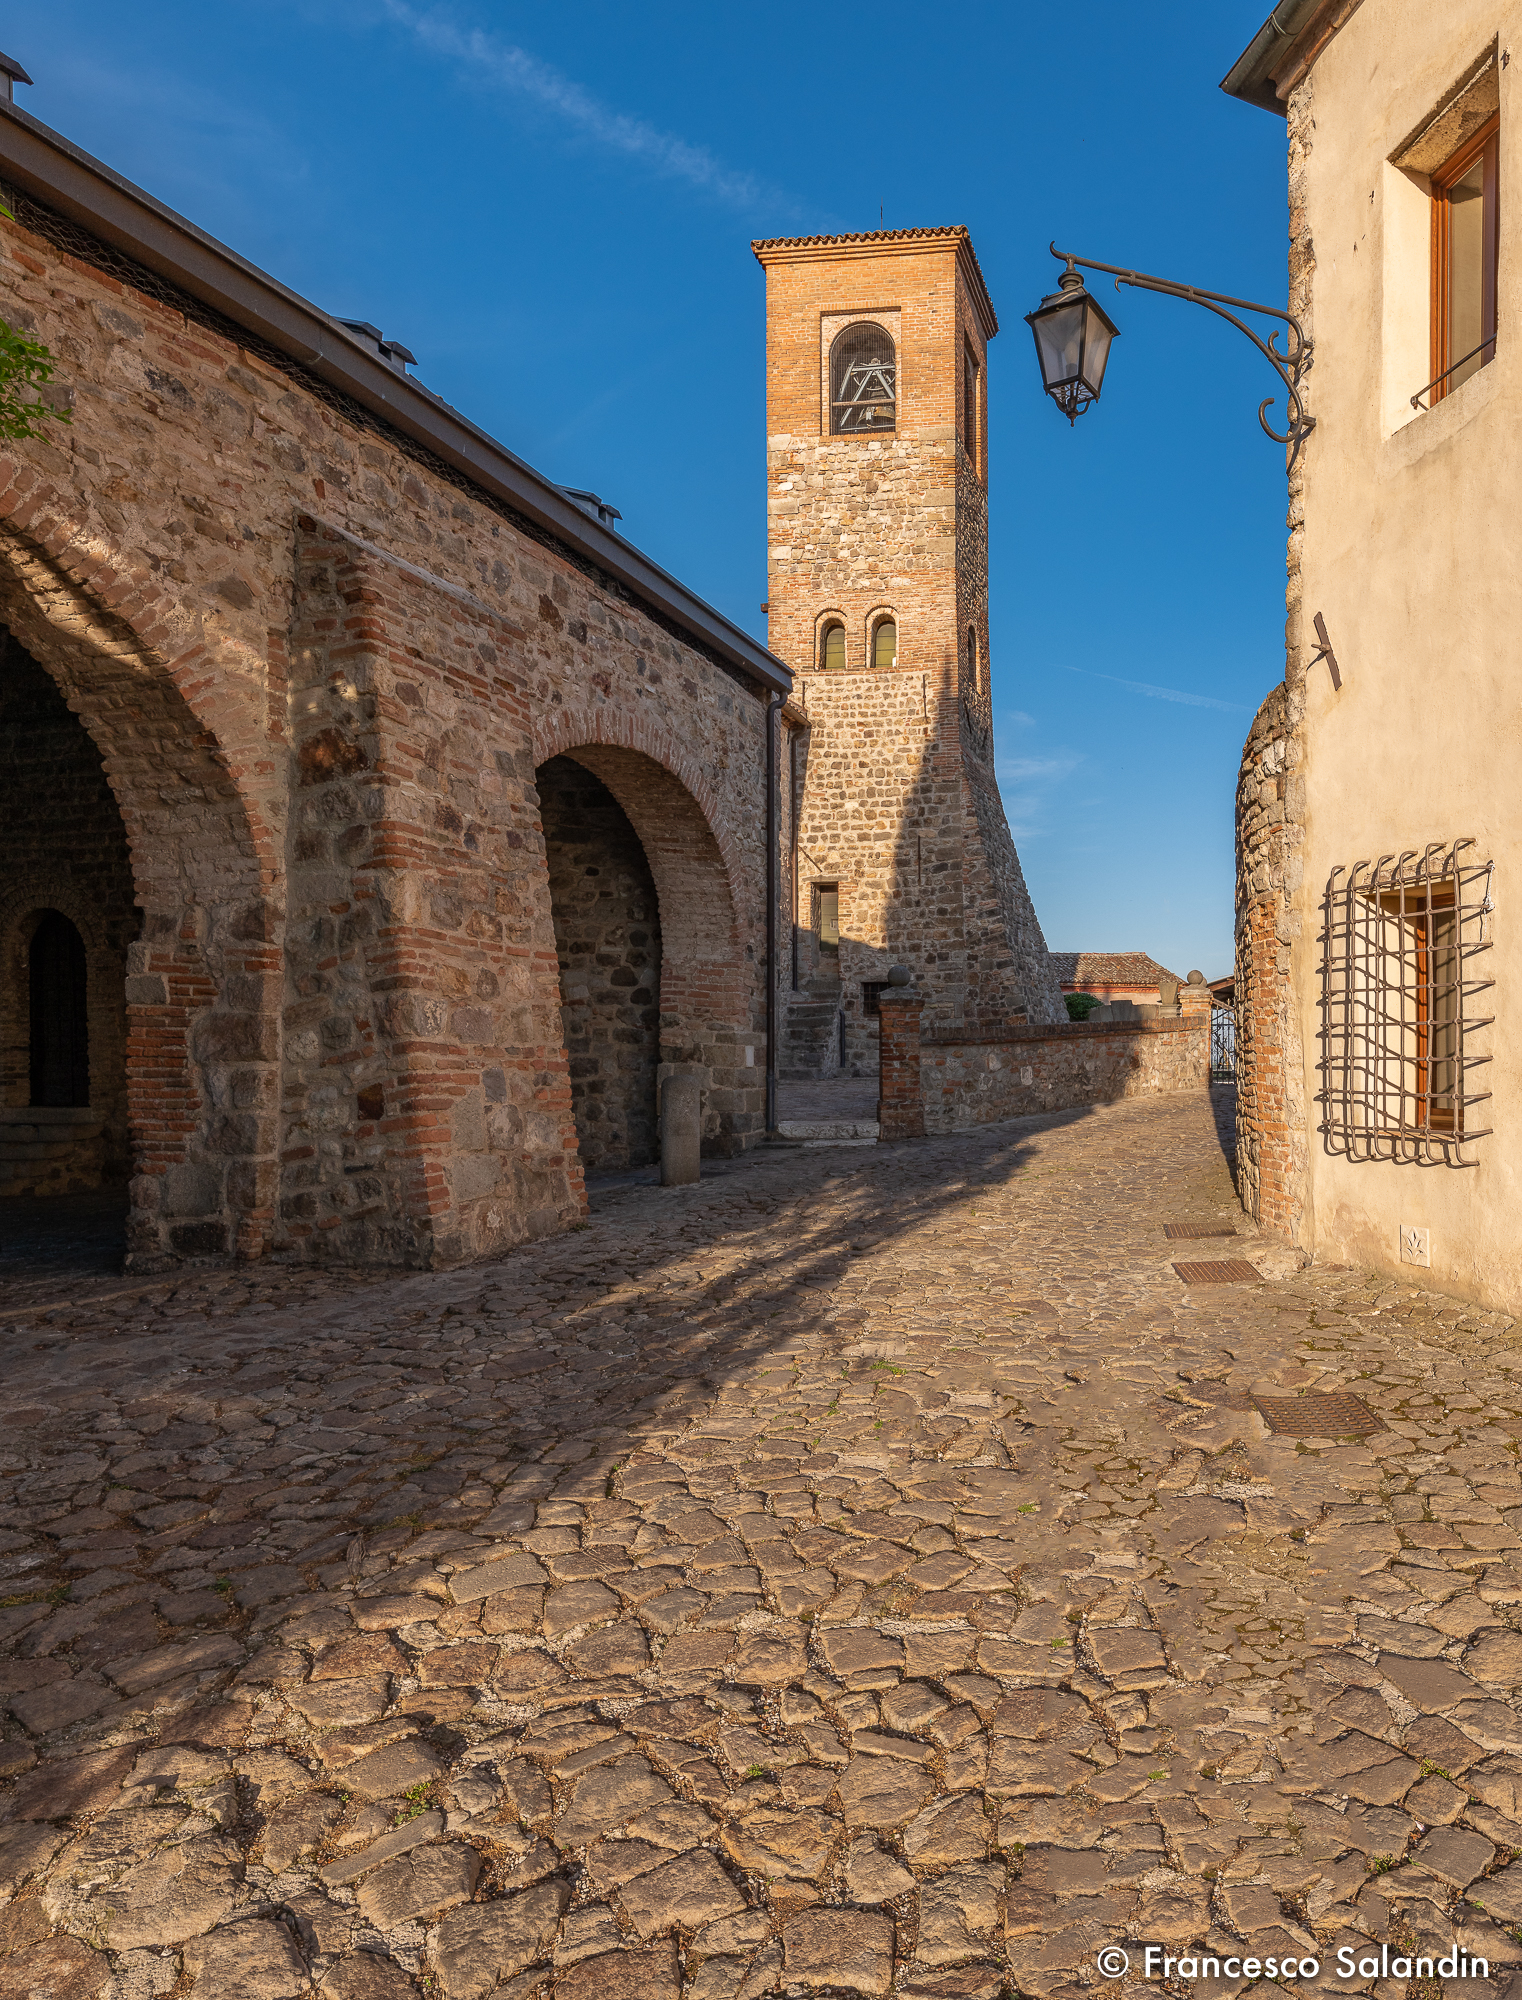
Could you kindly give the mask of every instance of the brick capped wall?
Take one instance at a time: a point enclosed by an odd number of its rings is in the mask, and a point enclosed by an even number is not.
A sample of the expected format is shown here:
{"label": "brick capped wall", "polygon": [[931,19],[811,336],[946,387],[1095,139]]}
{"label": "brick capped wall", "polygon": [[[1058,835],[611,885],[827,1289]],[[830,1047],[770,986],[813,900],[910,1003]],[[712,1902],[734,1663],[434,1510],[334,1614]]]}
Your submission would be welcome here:
{"label": "brick capped wall", "polygon": [[[123,820],[103,771],[100,752],[69,709],[54,682],[14,638],[0,630],[0,766],[5,772],[9,799],[0,820],[0,1107],[23,1108],[31,1102],[29,946],[41,912],[57,909],[73,923],[85,944],[91,1125],[66,1159],[50,1163],[39,1186],[51,1191],[125,1183],[129,1168],[124,984],[128,951],[139,924]],[[2,1167],[0,1179],[21,1192]]]}
{"label": "brick capped wall", "polygon": [[604,783],[571,758],[552,759],[537,772],[561,990],[563,1029],[580,1158],[585,1172],[606,1172],[646,1164],[659,1156],[655,1082],[660,1060],[659,1004],[660,940],[657,895],[648,860],[628,817]]}
{"label": "brick capped wall", "polygon": [[[847,1069],[869,1075],[876,1064],[877,1022],[863,1010],[861,986],[908,962],[937,1021],[1001,1021],[1022,1008],[1033,1021],[1066,1019],[994,780],[988,688],[986,346],[998,327],[965,229],[763,243],[754,247],[767,272],[769,642],[799,677],[796,704],[802,711],[792,916],[800,931],[800,977],[814,970],[817,885],[838,883]],[[828,352],[836,333],[860,319],[878,325],[896,341],[897,419],[893,434],[830,434]],[[872,667],[874,624],[891,614],[899,633],[896,670]],[[833,620],[845,627],[845,672],[818,672],[822,629]],[[970,436],[962,375],[971,352],[979,374]]]}
{"label": "brick capped wall", "polygon": [[962,1034],[921,1032],[919,1001],[903,999],[884,1007],[879,1133],[884,1140],[970,1129],[997,1120],[1114,1102],[1122,1098],[1209,1088],[1209,1013],[1173,1022],[1132,1024],[1094,1022],[979,1030]]}
{"label": "brick capped wall", "polygon": [[763,1127],[766,709],[759,688],[662,623],[624,590],[336,392],[11,189],[15,223],[0,218],[0,316],[51,347],[74,420],[0,457],[0,618],[43,667],[96,747],[125,828],[141,927],[126,962],[128,1116],[133,1162],[130,1256],[135,1268],[227,1254],[452,1262],[561,1226],[582,1208],[535,769],[572,753],[613,792],[644,845],[662,909],[661,1054],[703,1067],[707,1151],[741,1150]]}

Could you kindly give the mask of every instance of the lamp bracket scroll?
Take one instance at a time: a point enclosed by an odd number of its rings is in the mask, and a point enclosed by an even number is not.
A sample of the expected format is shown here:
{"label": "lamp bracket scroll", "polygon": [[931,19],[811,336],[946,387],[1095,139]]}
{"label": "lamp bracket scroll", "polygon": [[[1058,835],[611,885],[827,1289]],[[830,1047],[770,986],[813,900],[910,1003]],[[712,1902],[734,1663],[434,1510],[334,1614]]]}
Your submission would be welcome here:
{"label": "lamp bracket scroll", "polygon": [[[1261,427],[1272,440],[1290,448],[1287,470],[1292,470],[1304,440],[1315,427],[1316,419],[1306,412],[1302,392],[1303,379],[1312,365],[1314,342],[1294,315],[1275,307],[1265,305],[1085,259],[1059,250],[1053,242],[1049,251],[1072,271],[1075,266],[1113,276],[1116,284],[1153,291],[1194,303],[1228,321],[1247,337],[1278,374],[1286,394],[1286,430],[1282,433],[1275,429],[1267,414],[1276,399],[1270,396],[1260,403],[1258,414]],[[1243,311],[1283,322],[1284,350],[1280,351],[1281,330],[1274,330],[1266,338],[1237,315]]]}

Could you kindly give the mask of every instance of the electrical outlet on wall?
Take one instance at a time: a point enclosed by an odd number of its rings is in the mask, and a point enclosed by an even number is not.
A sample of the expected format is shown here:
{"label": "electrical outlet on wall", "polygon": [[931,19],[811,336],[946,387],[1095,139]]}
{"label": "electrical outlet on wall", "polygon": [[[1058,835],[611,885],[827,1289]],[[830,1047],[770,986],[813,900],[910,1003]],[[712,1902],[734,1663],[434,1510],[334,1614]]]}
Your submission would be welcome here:
{"label": "electrical outlet on wall", "polygon": [[1400,1232],[1400,1253],[1402,1262],[1415,1266],[1430,1267],[1430,1232],[1428,1228],[1411,1225],[1402,1225]]}

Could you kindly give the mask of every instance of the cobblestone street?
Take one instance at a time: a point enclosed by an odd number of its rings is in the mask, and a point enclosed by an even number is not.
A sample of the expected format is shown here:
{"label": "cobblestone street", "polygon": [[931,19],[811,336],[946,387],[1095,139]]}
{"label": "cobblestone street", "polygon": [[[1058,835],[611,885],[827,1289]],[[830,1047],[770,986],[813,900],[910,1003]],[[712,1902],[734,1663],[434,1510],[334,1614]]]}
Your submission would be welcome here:
{"label": "cobblestone street", "polygon": [[[679,1190],[624,1183],[594,1193],[591,1225],[481,1268],[401,1277],[237,1270],[137,1281],[54,1262],[6,1280],[0,1697],[5,1704],[0,2000],[150,2000],[150,1996],[626,2000],[744,2000],[774,1992],[967,1997],[1144,1991],[1142,1945],[1221,1958],[1220,1995],[1257,1984],[1252,1958],[1319,1957],[1330,1990],[1436,1995],[1407,1959],[1464,1948],[1491,1976],[1441,1981],[1467,2000],[1498,1993],[1522,1964],[1522,1483],[1522,1380],[1510,1322],[1357,1270],[1307,1269],[1242,1223],[1209,1104],[1197,1096],[1144,1101],[893,1147],[782,1149]],[[1362,1397],[1377,1426],[1358,1438],[1271,1433],[1259,1408],[1328,1389]],[[1249,1260],[1262,1282],[1184,1285],[1173,1261]],[[1118,1943],[1132,1967],[1108,1983],[1096,1955]],[[1334,1980],[1338,1945],[1366,1969]]]}

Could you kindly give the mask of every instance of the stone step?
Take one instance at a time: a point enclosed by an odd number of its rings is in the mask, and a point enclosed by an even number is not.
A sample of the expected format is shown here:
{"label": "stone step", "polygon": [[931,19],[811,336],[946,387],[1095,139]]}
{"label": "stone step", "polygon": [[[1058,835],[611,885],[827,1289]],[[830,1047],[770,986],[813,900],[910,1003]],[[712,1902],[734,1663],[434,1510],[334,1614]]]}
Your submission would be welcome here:
{"label": "stone step", "polygon": [[0,1134],[23,1126],[31,1131],[55,1133],[82,1127],[94,1127],[98,1132],[103,1121],[100,1113],[88,1106],[53,1107],[49,1106],[0,1106]]}
{"label": "stone step", "polygon": [[66,1159],[74,1153],[80,1143],[98,1135],[99,1128],[66,1138],[51,1137],[34,1139],[20,1139],[0,1129],[0,1166],[40,1164]]}
{"label": "stone step", "polygon": [[875,1120],[800,1120],[779,1120],[777,1131],[783,1138],[802,1142],[806,1146],[833,1144],[870,1145],[877,1143],[880,1133],[879,1123]]}

